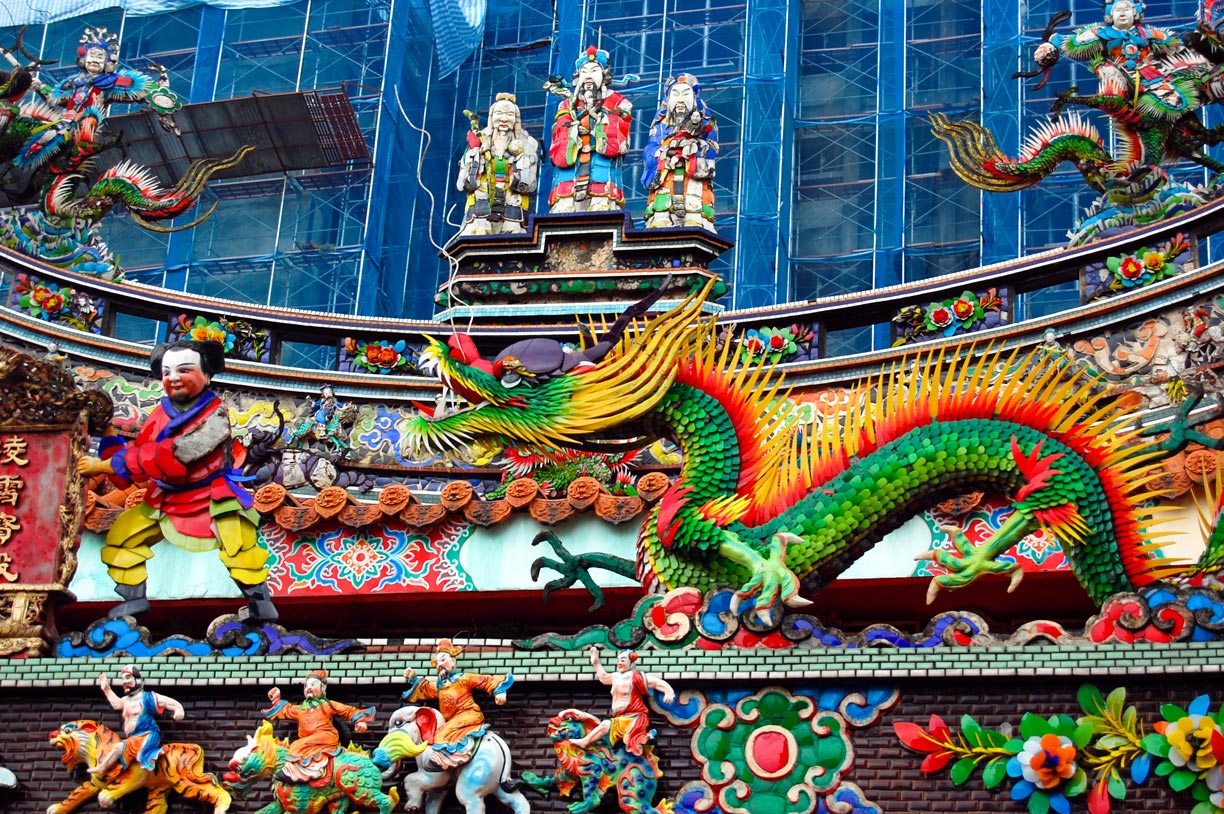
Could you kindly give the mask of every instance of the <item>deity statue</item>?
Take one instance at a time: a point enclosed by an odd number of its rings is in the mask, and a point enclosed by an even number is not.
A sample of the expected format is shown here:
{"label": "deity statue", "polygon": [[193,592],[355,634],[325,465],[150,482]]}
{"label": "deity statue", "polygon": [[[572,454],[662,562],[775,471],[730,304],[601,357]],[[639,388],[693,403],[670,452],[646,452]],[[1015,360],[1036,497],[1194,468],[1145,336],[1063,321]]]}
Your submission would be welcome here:
{"label": "deity statue", "polygon": [[176,721],[184,719],[185,712],[181,703],[174,699],[145,689],[142,676],[138,668],[129,664],[119,670],[119,684],[124,693],[121,697],[112,690],[107,675],[102,673],[97,682],[113,709],[121,711],[123,723],[123,738],[101,756],[97,765],[86,770],[90,775],[105,775],[116,763],[130,769],[135,764],[147,772],[153,769],[161,750],[161,731],[155,716],[168,712]]}
{"label": "deity statue", "polygon": [[539,165],[539,143],[523,127],[515,94],[499,93],[489,109],[486,127],[482,129],[475,114],[469,113],[472,125],[467,134],[467,148],[460,160],[457,189],[468,194],[464,222],[459,235],[479,235],[523,232],[531,207],[531,195],[538,187]]}
{"label": "deity statue", "polygon": [[1208,63],[1200,54],[1185,50],[1178,38],[1165,29],[1142,25],[1143,0],[1116,0],[1106,3],[1103,23],[1083,26],[1070,35],[1055,34],[1037,47],[1034,58],[1038,65],[1048,68],[1057,62],[1061,54],[1088,65],[1099,79],[1101,95],[1131,100],[1137,96],[1137,88],[1153,95],[1171,111],[1187,111],[1190,105],[1183,88],[1171,79],[1173,67],[1161,59],[1180,51],[1176,70],[1181,72],[1198,67],[1206,70]]}
{"label": "deity statue", "polygon": [[492,695],[496,704],[505,704],[507,691],[514,681],[513,674],[492,675],[462,672],[457,669],[456,657],[462,653],[463,647],[452,644],[451,639],[442,639],[437,644],[431,663],[436,669],[436,679],[417,676],[411,666],[405,670],[404,677],[410,683],[402,698],[410,704],[425,700],[437,700],[444,722],[433,735],[430,761],[443,769],[452,768],[470,760],[481,739],[488,729],[483,713],[473,696],[477,689]]}
{"label": "deity statue", "polygon": [[644,150],[644,171],[641,182],[648,192],[645,228],[663,228],[681,226],[698,226],[714,232],[714,197],[712,185],[718,148],[717,124],[701,97],[699,82],[694,75],[683,73],[668,81],[664,89],[663,101],[652,123],[649,141]]}
{"label": "deity statue", "polygon": [[86,28],[77,50],[80,72],[51,87],[35,79],[32,86],[49,107],[49,126],[34,131],[13,161],[15,166],[30,169],[43,166],[66,148],[71,154],[87,156],[110,144],[96,142],[96,131],[105,119],[107,106],[113,103],[142,103],[158,114],[160,125],[167,131],[181,135],[170,115],[182,106],[179,97],[169,89],[167,73],[159,66],[152,66],[161,73],[158,80],[140,71],[119,67],[119,40],[117,35],[101,28]]}
{"label": "deity statue", "polygon": [[622,157],[628,150],[629,129],[632,118],[632,103],[611,88],[612,77],[608,52],[591,45],[576,61],[574,68],[574,88],[572,93],[560,90],[558,81],[551,81],[545,88],[563,95],[551,134],[550,159],[557,169],[549,200],[551,213],[619,210],[625,201],[620,182],[620,168]]}
{"label": "deity statue", "polygon": [[284,701],[278,688],[274,687],[267,694],[273,706],[264,712],[269,721],[290,720],[297,722],[299,736],[290,744],[285,762],[280,772],[288,781],[296,783],[313,782],[330,775],[331,760],[342,751],[340,735],[335,723],[337,718],[351,722],[356,733],[365,732],[375,713],[374,707],[358,708],[330,700],[326,697],[327,672],[323,670],[310,671],[303,681],[303,703],[295,704]]}
{"label": "deity statue", "polygon": [[125,485],[135,482],[147,488],[142,502],[119,516],[108,533],[100,556],[124,601],[110,610],[109,618],[148,611],[146,561],[153,557],[152,546],[162,540],[189,551],[220,550],[220,557],[248,603],[241,613],[252,620],[273,621],[278,618],[267,584],[269,550],[257,537],[258,513],[252,508],[253,498],[233,477],[229,415],[224,403],[208,387],[213,376],[225,369],[224,351],[219,342],[180,340],[156,347],[151,358],[151,373],[161,379],[166,395],[154,409],[133,443],[125,444],[116,436],[104,436],[99,446],[100,458],[81,457],[76,468],[83,476],[106,475]]}
{"label": "deity statue", "polygon": [[600,662],[598,646],[592,646],[588,652],[598,681],[611,687],[611,717],[602,721],[574,744],[585,749],[606,735],[613,746],[623,741],[626,751],[641,756],[644,745],[655,735],[649,724],[649,709],[647,701],[651,690],[660,691],[665,703],[670,703],[676,697],[673,688],[662,678],[634,669],[638,656],[636,652],[628,649],[619,651],[616,658],[616,669],[614,673],[607,672]]}

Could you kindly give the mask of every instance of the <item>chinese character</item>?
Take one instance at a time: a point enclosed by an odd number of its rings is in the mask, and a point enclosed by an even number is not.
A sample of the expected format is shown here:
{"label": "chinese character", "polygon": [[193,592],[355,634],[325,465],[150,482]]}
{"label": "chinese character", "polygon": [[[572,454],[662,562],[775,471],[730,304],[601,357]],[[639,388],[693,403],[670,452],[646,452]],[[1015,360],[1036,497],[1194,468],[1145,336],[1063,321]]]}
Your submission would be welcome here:
{"label": "chinese character", "polygon": [[5,438],[0,443],[0,464],[12,463],[18,466],[25,466],[29,464],[28,459],[20,457],[28,452],[28,443],[25,439],[18,436],[10,436]]}
{"label": "chinese character", "polygon": [[19,494],[24,487],[24,481],[18,476],[4,475],[0,475],[0,505],[16,506],[20,495]]}
{"label": "chinese character", "polygon": [[0,546],[7,544],[14,533],[21,530],[21,526],[18,518],[10,514],[0,513]]}
{"label": "chinese character", "polygon": [[12,559],[10,555],[6,554],[0,554],[0,577],[9,583],[14,582],[20,577],[17,573],[9,569],[12,564]]}

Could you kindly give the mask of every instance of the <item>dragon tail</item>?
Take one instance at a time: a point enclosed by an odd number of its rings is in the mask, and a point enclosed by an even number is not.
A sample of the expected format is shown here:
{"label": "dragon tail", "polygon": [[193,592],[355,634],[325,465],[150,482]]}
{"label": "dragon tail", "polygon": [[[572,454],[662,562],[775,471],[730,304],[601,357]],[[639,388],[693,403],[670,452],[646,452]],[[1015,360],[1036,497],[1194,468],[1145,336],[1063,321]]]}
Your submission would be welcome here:
{"label": "dragon tail", "polygon": [[1092,184],[1092,176],[1101,174],[1106,167],[1114,163],[1095,127],[1077,115],[1068,115],[1056,122],[1042,124],[1033,130],[1023,144],[1019,157],[1013,161],[1000,149],[991,131],[972,121],[953,122],[944,114],[931,114],[932,134],[948,145],[952,168],[959,178],[978,189],[995,192],[1013,192],[1032,187],[1053,173],[1060,163],[1067,161],[1074,162]]}
{"label": "dragon tail", "polygon": [[188,224],[172,228],[157,225],[152,222],[173,219],[194,206],[209,180],[217,173],[235,166],[255,148],[245,145],[228,158],[196,160],[175,186],[169,190],[163,190],[148,169],[127,161],[109,169],[90,191],[90,198],[124,204],[135,221],[143,227],[155,231],[177,231],[195,226],[212,214],[214,207]]}

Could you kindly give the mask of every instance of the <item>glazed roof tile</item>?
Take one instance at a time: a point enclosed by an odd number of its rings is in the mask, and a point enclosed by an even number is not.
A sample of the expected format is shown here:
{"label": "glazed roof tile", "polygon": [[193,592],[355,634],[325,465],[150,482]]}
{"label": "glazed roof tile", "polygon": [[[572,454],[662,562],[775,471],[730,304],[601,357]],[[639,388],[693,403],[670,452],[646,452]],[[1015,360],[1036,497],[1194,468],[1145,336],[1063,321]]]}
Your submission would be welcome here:
{"label": "glazed roof tile", "polygon": [[[392,485],[381,492],[376,503],[360,502],[340,486],[327,487],[313,497],[296,496],[277,483],[264,486],[255,493],[254,508],[287,531],[299,533],[319,525],[335,523],[352,529],[395,520],[409,528],[424,529],[457,517],[477,526],[490,527],[503,522],[517,512],[525,512],[544,525],[556,525],[577,514],[590,514],[613,525],[636,519],[670,487],[670,480],[662,472],[649,472],[636,479],[636,496],[611,495],[596,479],[584,476],[571,481],[564,498],[545,498],[539,482],[526,477],[510,483],[503,498],[482,500],[468,481],[451,481],[442,489],[439,503],[423,503],[403,485]],[[98,534],[107,531],[124,509],[140,504],[144,490],[134,489],[103,494],[87,492],[84,527]]]}

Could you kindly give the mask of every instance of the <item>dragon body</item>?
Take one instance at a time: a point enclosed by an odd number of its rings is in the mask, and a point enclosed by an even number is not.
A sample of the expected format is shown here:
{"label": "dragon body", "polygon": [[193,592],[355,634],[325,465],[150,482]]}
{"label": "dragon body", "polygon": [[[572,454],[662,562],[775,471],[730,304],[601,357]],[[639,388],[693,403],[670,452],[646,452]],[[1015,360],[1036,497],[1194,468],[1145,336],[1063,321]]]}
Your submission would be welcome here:
{"label": "dragon body", "polygon": [[763,607],[779,597],[799,605],[798,592],[817,590],[914,514],[948,497],[984,489],[1011,496],[1015,511],[991,539],[976,549],[957,536],[951,549],[935,555],[950,573],[935,578],[932,589],[958,587],[984,574],[1014,571],[994,558],[1040,527],[1063,541],[1073,571],[1095,602],[1174,573],[1174,565],[1156,554],[1154,509],[1146,508],[1159,450],[1129,428],[1129,416],[1094,392],[1092,379],[1036,352],[1027,356],[990,351],[915,356],[871,381],[859,406],[809,427],[798,425],[777,375],[766,366],[739,366],[731,341],[721,344],[712,323],[696,321],[703,293],[624,339],[600,364],[552,379],[542,385],[499,392],[495,378],[482,379],[456,359],[438,355],[442,381],[461,384],[473,406],[445,416],[418,417],[410,432],[419,449],[453,447],[484,436],[550,447],[642,443],[656,437],[671,437],[684,452],[680,476],[644,520],[639,537],[638,573],[646,586],[710,588],[730,584]]}

